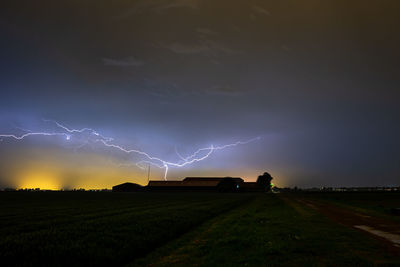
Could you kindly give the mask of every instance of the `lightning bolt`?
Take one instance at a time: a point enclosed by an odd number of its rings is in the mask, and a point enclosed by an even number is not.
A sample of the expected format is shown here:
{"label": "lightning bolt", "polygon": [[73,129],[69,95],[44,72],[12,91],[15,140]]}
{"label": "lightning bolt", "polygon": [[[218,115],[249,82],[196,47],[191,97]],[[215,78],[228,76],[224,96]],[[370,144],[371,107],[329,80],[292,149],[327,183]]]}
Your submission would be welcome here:
{"label": "lightning bolt", "polygon": [[29,132],[27,133],[19,136],[12,134],[4,134],[0,135],[0,138],[12,138],[17,140],[21,140],[27,137],[32,136],[64,136],[68,141],[70,137],[71,136],[65,133],[59,133],[53,132],[55,133],[41,132]]}
{"label": "lightning bolt", "polygon": [[[74,129],[70,129],[54,120],[43,119],[44,122],[49,122],[53,123],[58,127],[72,134],[75,133],[82,133],[87,132],[92,135],[97,136],[109,142],[113,141],[113,138],[108,137],[104,137],[104,136],[100,134],[96,131],[90,128]],[[69,138],[66,139],[69,140]]]}
{"label": "lightning bolt", "polygon": [[[170,167],[180,168],[207,159],[213,152],[240,145],[245,145],[261,139],[261,137],[258,137],[244,141],[238,141],[234,143],[218,146],[211,145],[211,146],[198,149],[190,155],[186,157],[181,156],[175,146],[175,151],[181,161],[177,162],[168,161],[151,155],[146,152],[140,150],[127,148],[113,142],[113,138],[104,136],[93,129],[89,128],[76,129],[72,129],[54,120],[42,120],[46,123],[51,123],[57,127],[60,131],[50,132],[36,132],[19,128],[27,133],[21,135],[9,134],[0,134],[0,141],[4,138],[11,138],[17,140],[21,140],[31,136],[62,136],[68,141],[77,134],[87,134],[87,140],[81,145],[78,148],[88,144],[89,142],[100,143],[106,147],[114,149],[127,154],[137,154],[147,158],[134,164],[143,170],[145,164],[150,164],[159,168],[164,169],[164,180],[167,180],[168,171]],[[119,165],[123,167],[123,164]]]}

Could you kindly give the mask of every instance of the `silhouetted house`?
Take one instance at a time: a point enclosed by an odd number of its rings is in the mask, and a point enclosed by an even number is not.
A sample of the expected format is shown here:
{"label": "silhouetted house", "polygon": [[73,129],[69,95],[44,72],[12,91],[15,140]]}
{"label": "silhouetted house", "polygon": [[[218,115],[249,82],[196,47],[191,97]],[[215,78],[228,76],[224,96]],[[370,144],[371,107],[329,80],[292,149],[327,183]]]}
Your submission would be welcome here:
{"label": "silhouetted house", "polygon": [[211,191],[228,192],[232,192],[239,191],[240,186],[244,182],[242,178],[220,177],[188,177],[181,181],[149,181],[147,188],[148,191]]}
{"label": "silhouetted house", "polygon": [[217,187],[219,192],[239,192],[240,190],[240,188],[244,182],[241,178],[232,178],[228,177],[223,179],[218,183]]}
{"label": "silhouetted house", "polygon": [[112,191],[115,192],[135,192],[142,191],[143,187],[141,185],[134,183],[126,182],[128,183],[125,183],[118,185],[112,187]]}
{"label": "silhouetted house", "polygon": [[181,188],[181,181],[160,181],[156,180],[158,181],[149,181],[149,182],[146,188],[146,191],[179,191]]}

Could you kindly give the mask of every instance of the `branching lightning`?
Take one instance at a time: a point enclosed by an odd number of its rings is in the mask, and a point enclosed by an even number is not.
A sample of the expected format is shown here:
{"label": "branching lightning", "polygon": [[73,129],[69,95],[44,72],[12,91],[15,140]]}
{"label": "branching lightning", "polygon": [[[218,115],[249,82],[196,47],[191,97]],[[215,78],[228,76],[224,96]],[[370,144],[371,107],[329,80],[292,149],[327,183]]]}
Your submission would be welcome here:
{"label": "branching lightning", "polygon": [[[180,168],[206,159],[215,151],[237,146],[240,145],[244,145],[262,139],[258,137],[245,141],[240,141],[233,143],[220,146],[215,146],[211,145],[208,147],[200,148],[190,155],[186,157],[184,157],[178,152],[175,146],[175,151],[180,160],[177,162],[168,161],[151,155],[143,151],[135,149],[130,149],[114,143],[114,138],[106,137],[91,128],[73,129],[69,128],[53,120],[42,120],[47,123],[51,123],[61,131],[47,132],[36,132],[29,130],[18,128],[21,130],[27,132],[21,135],[9,134],[0,134],[0,142],[5,138],[9,138],[17,140],[21,140],[31,136],[61,136],[65,138],[65,140],[69,141],[78,134],[83,134],[87,135],[85,141],[77,148],[84,146],[90,142],[103,144],[105,147],[114,149],[127,154],[137,154],[146,158],[146,160],[142,160],[134,164],[139,168],[144,169],[146,165],[150,164],[159,168],[164,169],[164,179],[167,180],[168,171],[170,167]],[[127,166],[122,164],[119,166]]]}

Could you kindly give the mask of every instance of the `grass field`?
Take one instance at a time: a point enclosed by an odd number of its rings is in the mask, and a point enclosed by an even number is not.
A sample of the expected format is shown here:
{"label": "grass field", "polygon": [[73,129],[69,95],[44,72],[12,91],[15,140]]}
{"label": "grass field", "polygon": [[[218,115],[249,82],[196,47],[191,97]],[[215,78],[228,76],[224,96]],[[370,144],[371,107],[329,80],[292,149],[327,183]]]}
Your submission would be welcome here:
{"label": "grass field", "polygon": [[[10,265],[126,265],[137,266],[148,265],[157,266],[178,265],[182,266],[243,265],[253,266],[272,265],[355,265],[400,264],[398,251],[389,249],[387,244],[362,232],[337,223],[316,210],[296,200],[305,198],[300,194],[266,194],[158,193],[44,192],[1,192],[0,197],[0,259]],[[338,208],[342,205],[352,206],[356,209],[367,209],[368,205],[374,205],[378,198],[364,195],[354,199],[354,195],[314,195],[305,197],[316,201],[338,203]],[[388,220],[392,218],[385,213],[386,205],[400,205],[399,198],[381,194],[381,200],[386,198],[383,212],[372,208],[372,213],[379,213]],[[393,223],[397,223],[397,218],[394,218]]]}

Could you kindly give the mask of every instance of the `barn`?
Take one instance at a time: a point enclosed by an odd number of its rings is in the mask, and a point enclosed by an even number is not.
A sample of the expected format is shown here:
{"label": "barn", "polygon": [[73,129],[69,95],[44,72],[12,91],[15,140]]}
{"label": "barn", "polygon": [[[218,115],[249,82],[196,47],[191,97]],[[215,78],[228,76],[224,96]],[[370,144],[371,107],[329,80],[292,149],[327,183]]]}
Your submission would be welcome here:
{"label": "barn", "polygon": [[244,182],[243,178],[233,177],[187,177],[182,180],[168,181],[153,180],[149,181],[148,185],[144,187],[134,183],[126,183],[114,186],[113,188],[113,192],[136,192],[140,191],[157,192],[187,192],[185,191],[194,192],[269,192],[271,189],[271,184],[272,176],[266,172],[258,177],[257,182]]}
{"label": "barn", "polygon": [[135,192],[142,191],[143,187],[140,185],[135,183],[125,182],[127,183],[120,184],[112,187],[112,191],[115,192]]}
{"label": "barn", "polygon": [[204,191],[227,192],[234,192],[239,191],[240,187],[244,182],[242,178],[222,177],[187,177],[181,181],[149,181],[147,188],[148,191]]}

